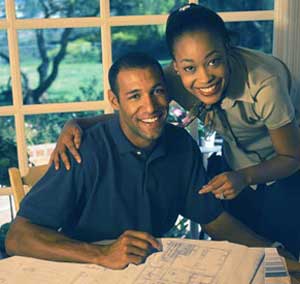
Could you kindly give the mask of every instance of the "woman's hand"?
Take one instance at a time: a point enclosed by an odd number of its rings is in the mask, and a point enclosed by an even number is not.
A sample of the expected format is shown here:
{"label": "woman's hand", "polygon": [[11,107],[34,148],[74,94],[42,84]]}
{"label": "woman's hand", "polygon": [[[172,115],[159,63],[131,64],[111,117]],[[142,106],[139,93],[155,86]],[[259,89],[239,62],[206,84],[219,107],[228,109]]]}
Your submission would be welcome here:
{"label": "woman's hand", "polygon": [[203,186],[201,190],[200,189],[199,194],[204,194],[210,192],[214,194],[216,198],[223,199],[234,199],[248,184],[245,177],[241,172],[235,171],[231,171],[229,172],[225,172],[220,174],[216,176],[208,182],[208,184]]}
{"label": "woman's hand", "polygon": [[66,153],[67,149],[74,156],[75,160],[79,163],[81,162],[81,158],[77,150],[80,146],[81,142],[82,131],[80,127],[75,120],[70,120],[72,121],[67,122],[62,130],[57,142],[56,146],[51,155],[49,163],[55,162],[54,163],[56,171],[59,169],[60,159],[61,159],[65,166],[68,171],[70,168],[70,162],[68,157]]}

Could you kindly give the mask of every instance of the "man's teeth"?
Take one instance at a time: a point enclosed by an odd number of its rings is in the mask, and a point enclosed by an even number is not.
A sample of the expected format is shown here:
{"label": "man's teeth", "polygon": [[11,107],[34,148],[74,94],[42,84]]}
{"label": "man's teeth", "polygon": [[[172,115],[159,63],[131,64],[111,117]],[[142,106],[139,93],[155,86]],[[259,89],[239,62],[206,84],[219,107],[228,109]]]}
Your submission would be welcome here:
{"label": "man's teeth", "polygon": [[154,118],[143,119],[142,121],[146,123],[152,123],[158,120],[158,117],[154,117]]}

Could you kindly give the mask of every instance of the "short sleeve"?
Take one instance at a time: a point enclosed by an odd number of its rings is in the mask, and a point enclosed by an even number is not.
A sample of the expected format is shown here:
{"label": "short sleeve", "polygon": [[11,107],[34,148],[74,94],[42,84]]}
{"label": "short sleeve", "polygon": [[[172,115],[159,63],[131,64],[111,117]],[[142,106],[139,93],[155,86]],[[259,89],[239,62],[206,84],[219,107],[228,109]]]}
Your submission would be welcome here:
{"label": "short sleeve", "polygon": [[289,123],[294,119],[295,115],[295,111],[289,93],[288,87],[284,80],[276,76],[274,76],[269,78],[263,82],[261,87],[256,96],[255,110],[257,114],[264,123],[268,129],[275,129],[283,126]]}
{"label": "short sleeve", "polygon": [[30,191],[25,197],[21,203],[18,215],[27,218],[32,222],[49,228],[56,229],[69,225],[72,215],[76,210],[76,206],[78,203],[80,193],[83,189],[83,173],[80,165],[75,162],[72,158],[71,168],[68,172],[61,164],[60,171],[55,171],[53,164],[46,173]]}
{"label": "short sleeve", "polygon": [[198,146],[191,137],[192,150],[187,158],[191,161],[189,169],[185,169],[189,172],[189,184],[187,189],[183,211],[180,213],[185,217],[190,219],[200,224],[207,224],[215,219],[223,212],[223,208],[220,200],[216,199],[212,193],[204,194],[200,195],[198,192],[207,181],[206,178],[206,173],[204,167],[203,168],[202,156]]}

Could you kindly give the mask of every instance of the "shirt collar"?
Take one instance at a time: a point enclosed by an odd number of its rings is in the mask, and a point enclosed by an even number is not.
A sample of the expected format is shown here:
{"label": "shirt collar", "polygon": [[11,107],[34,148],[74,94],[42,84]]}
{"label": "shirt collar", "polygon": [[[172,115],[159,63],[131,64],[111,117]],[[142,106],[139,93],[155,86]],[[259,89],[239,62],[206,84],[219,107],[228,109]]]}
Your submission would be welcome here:
{"label": "shirt collar", "polygon": [[254,100],[251,94],[249,81],[248,80],[248,71],[245,63],[242,57],[239,57],[233,53],[229,53],[229,70],[230,68],[229,82],[224,98],[222,101],[221,106],[224,109],[232,108],[236,101],[240,101],[248,103],[254,103]]}
{"label": "shirt collar", "polygon": [[[120,154],[132,153],[136,153],[138,150],[143,151],[143,149],[140,149],[131,143],[125,135],[122,129],[121,128],[120,123],[119,114],[115,114],[113,118],[109,121],[109,128],[112,135],[112,138]],[[166,146],[166,132],[164,128],[162,135],[158,139],[156,144],[150,156],[153,160],[154,159],[161,156],[166,154],[167,147]]]}

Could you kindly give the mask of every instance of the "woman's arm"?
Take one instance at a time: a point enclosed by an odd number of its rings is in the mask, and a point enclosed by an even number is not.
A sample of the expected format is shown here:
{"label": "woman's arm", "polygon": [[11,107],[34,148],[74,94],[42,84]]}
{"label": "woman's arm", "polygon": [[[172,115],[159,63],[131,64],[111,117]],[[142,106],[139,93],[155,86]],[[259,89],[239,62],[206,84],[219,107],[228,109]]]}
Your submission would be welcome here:
{"label": "woman's arm", "polygon": [[271,130],[269,132],[276,155],[275,157],[269,160],[263,162],[256,166],[246,168],[239,171],[244,176],[246,180],[248,185],[263,183],[274,180],[286,177],[293,174],[300,169],[300,131],[294,120],[293,122],[286,125],[277,129]]}
{"label": "woman's arm", "polygon": [[293,174],[300,169],[300,131],[295,122],[292,122],[278,129],[268,130],[276,153],[276,156],[257,165],[249,167],[236,171],[226,172],[218,175],[208,182],[208,184],[201,189],[199,193],[213,192],[216,197],[219,198],[225,196],[226,199],[233,199],[248,185],[260,184],[286,177]]}
{"label": "woman's arm", "polygon": [[107,114],[103,115],[100,115],[92,117],[80,118],[73,119],[69,121],[65,124],[59,137],[56,146],[51,155],[49,163],[54,162],[55,168],[58,171],[61,159],[67,169],[70,170],[70,163],[69,159],[67,155],[67,150],[74,156],[75,160],[79,163],[81,162],[81,158],[77,150],[80,146],[81,143],[82,131],[94,125],[99,122],[104,121],[112,117],[114,114]]}

